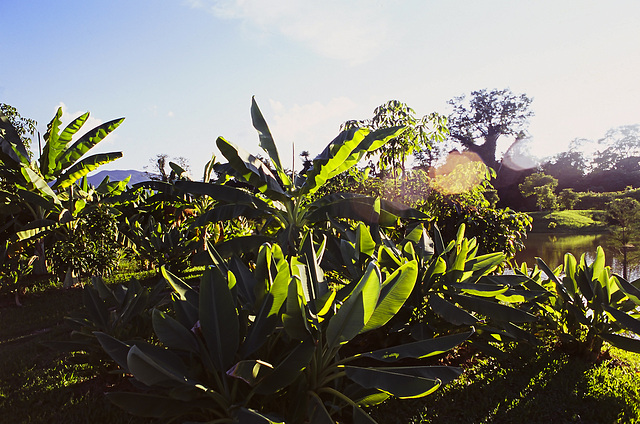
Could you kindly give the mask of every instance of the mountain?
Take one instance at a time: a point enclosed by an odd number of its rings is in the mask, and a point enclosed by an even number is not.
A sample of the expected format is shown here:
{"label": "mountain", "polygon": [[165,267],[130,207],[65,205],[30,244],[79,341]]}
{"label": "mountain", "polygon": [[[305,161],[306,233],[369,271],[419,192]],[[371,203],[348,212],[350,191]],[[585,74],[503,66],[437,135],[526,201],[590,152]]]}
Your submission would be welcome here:
{"label": "mountain", "polygon": [[130,186],[143,181],[148,181],[150,179],[147,173],[143,171],[133,170],[104,170],[96,173],[87,177],[89,184],[94,186],[98,186],[106,176],[109,176],[110,181],[120,181],[126,179],[130,175],[132,176],[128,184]]}

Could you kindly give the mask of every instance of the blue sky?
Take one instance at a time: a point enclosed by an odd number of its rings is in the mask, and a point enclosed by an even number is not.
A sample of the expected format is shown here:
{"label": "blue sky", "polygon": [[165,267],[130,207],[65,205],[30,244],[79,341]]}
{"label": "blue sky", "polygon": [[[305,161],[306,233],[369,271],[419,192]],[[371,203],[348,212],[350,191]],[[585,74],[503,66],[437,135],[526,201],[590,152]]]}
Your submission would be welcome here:
{"label": "blue sky", "polygon": [[532,150],[539,155],[556,153],[575,138],[599,139],[608,128],[640,122],[640,26],[640,3],[636,0],[589,1],[431,0],[325,0],[321,2],[285,0],[207,0],[5,1],[0,1],[1,39],[0,102],[11,104],[23,115],[37,120],[42,133],[58,107],[63,106],[67,120],[89,110],[92,126],[124,115],[126,121],[96,148],[96,152],[122,151],[125,156],[107,167],[111,169],[142,169],[158,153],[189,158],[194,177],[199,177],[206,161],[216,152],[215,139],[220,135],[252,152],[258,152],[258,138],[249,121],[251,96],[255,95],[288,167],[291,163],[293,142],[296,154],[305,149],[316,155],[338,132],[339,125],[346,120],[369,118],[374,108],[392,98],[409,104],[421,115],[433,112],[449,113],[448,99],[481,88],[504,88],[533,97],[535,116],[531,121]]}

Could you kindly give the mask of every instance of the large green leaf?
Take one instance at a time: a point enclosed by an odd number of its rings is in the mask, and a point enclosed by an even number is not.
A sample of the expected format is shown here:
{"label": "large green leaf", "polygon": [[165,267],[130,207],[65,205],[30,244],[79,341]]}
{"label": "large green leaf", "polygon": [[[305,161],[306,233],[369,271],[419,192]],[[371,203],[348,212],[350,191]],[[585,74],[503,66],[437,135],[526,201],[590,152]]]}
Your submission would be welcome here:
{"label": "large green leaf", "polygon": [[154,309],[152,313],[152,322],[155,333],[159,340],[166,346],[170,348],[189,351],[195,353],[199,353],[199,345],[193,333],[173,318],[158,310]]}
{"label": "large green leaf", "polygon": [[614,334],[599,334],[600,337],[614,346],[621,349],[633,352],[640,353],[640,340],[638,339],[626,337]]}
{"label": "large green leaf", "polygon": [[386,362],[395,362],[405,358],[414,358],[419,359],[441,354],[457,346],[469,338],[475,332],[473,331],[434,338],[405,344],[356,355],[356,357],[367,357]]}
{"label": "large green leaf", "polygon": [[288,287],[290,280],[290,275],[288,265],[285,261],[281,261],[278,267],[278,271],[268,292],[263,298],[261,307],[257,314],[241,349],[241,356],[246,357],[254,352],[262,346],[272,334],[280,320],[279,313],[287,297]]}
{"label": "large green leaf", "polygon": [[399,217],[383,208],[380,209],[376,208],[376,199],[372,197],[362,195],[345,193],[338,193],[329,195],[322,198],[309,205],[309,211],[305,217],[305,221],[309,223],[313,223],[325,221],[331,218],[344,218],[351,219],[363,222],[369,225],[378,224],[384,227],[392,227],[396,225]]}
{"label": "large green leaf", "polygon": [[243,204],[230,204],[226,205],[219,205],[208,210],[196,219],[193,225],[196,226],[203,226],[209,224],[207,223],[224,221],[236,219],[241,216],[250,219],[257,218],[262,216],[271,211],[267,210],[259,210],[252,206]]}
{"label": "large green leaf", "polygon": [[634,318],[626,313],[614,308],[604,304],[604,310],[611,315],[610,316],[614,318],[617,323],[628,330],[640,335],[640,321]]}
{"label": "large green leaf", "polygon": [[341,344],[346,343],[358,334],[363,329],[375,310],[381,289],[381,279],[380,270],[374,262],[370,262],[365,273],[336,314],[330,319],[326,332],[326,336],[328,345],[331,349]]}
{"label": "large green leaf", "polygon": [[615,280],[619,287],[636,305],[640,305],[640,290],[623,278],[617,275]]}
{"label": "large green leaf", "polygon": [[245,181],[257,188],[260,192],[265,193],[270,197],[285,202],[288,198],[278,180],[264,163],[257,158],[243,149],[229,142],[221,137],[216,140],[216,145],[223,155],[229,162],[233,169],[243,177]]}
{"label": "large green leaf", "polygon": [[447,287],[455,289],[465,294],[483,297],[493,298],[509,290],[509,286],[497,286],[492,284],[472,283],[448,283]]}
{"label": "large green leaf", "polygon": [[421,377],[413,375],[401,374],[396,372],[383,370],[375,368],[366,368],[346,366],[345,370],[347,377],[365,388],[375,388],[399,398],[416,398],[426,396],[434,392],[441,384],[440,380]]}
{"label": "large green leaf", "polygon": [[413,366],[409,367],[377,367],[377,369],[408,375],[412,375],[430,379],[439,380],[444,384],[448,383],[454,380],[462,374],[462,369],[457,367],[445,366]]}
{"label": "large green leaf", "polygon": [[120,152],[113,152],[111,153],[98,154],[90,156],[75,164],[56,180],[56,182],[52,188],[55,189],[63,189],[69,187],[76,181],[87,175],[92,171],[103,165],[119,159],[124,155]]}
{"label": "large green leaf", "polygon": [[284,169],[281,163],[278,151],[268,126],[257,104],[254,97],[252,97],[251,115],[254,128],[259,132],[259,145],[267,153],[273,164],[277,172],[280,179],[285,187],[291,187],[291,181],[288,175],[284,171]]}
{"label": "large green leaf", "polygon": [[244,204],[249,205],[258,210],[266,210],[270,208],[269,204],[246,190],[239,188],[226,185],[188,181],[176,181],[175,187],[189,193],[199,195],[206,195],[218,201],[227,203],[238,204]]}
{"label": "large green leaf", "polygon": [[[572,299],[564,286],[553,272],[541,258],[536,258],[537,263],[540,268],[555,285],[556,291],[561,298],[566,301],[572,300]],[[565,257],[565,263],[567,263],[567,255],[571,254],[567,254]]]}
{"label": "large green leaf", "polygon": [[180,299],[186,301],[195,307],[199,307],[199,300],[198,293],[194,289],[179,278],[166,269],[164,265],[161,268],[161,273],[166,281],[174,290],[178,294]]}
{"label": "large green leaf", "polygon": [[60,227],[61,223],[46,219],[41,220],[36,220],[32,221],[21,229],[20,231],[17,231],[15,235],[18,241],[27,240],[33,238],[37,236],[43,236],[41,234]]}
{"label": "large green leaf", "polygon": [[124,371],[129,372],[127,362],[127,358],[131,345],[123,342],[103,332],[95,332],[93,333],[104,350]]}
{"label": "large green leaf", "polygon": [[340,168],[351,155],[353,151],[362,141],[370,131],[367,129],[361,129],[354,128],[341,132],[313,161],[313,165],[311,169],[307,171],[307,177],[305,182],[301,189],[301,195],[310,195],[314,193],[332,176],[333,172]]}
{"label": "large green leaf", "polygon": [[264,379],[262,379],[254,389],[256,393],[266,395],[273,394],[288,387],[291,383],[299,377],[304,369],[308,366],[316,350],[316,346],[312,340],[308,339],[300,343],[274,368],[273,372],[269,373]]}
{"label": "large green leaf", "polygon": [[83,291],[83,302],[84,306],[96,327],[103,331],[110,331],[109,316],[109,312],[104,302],[100,297],[96,289],[87,285]]}
{"label": "large green leaf", "polygon": [[515,322],[519,323],[524,322],[534,322],[537,318],[533,315],[525,311],[508,306],[474,297],[462,295],[453,295],[451,298],[465,308],[479,313],[491,319],[508,322]]}
{"label": "large green leaf", "polygon": [[232,364],[239,345],[239,323],[234,301],[225,278],[217,269],[207,268],[201,280],[199,309],[200,313],[200,323],[206,343],[215,365],[220,373],[226,371]]}
{"label": "large green leaf", "polygon": [[250,236],[246,236],[236,237],[218,244],[214,246],[222,258],[228,258],[234,255],[240,256],[240,255],[252,252],[256,253],[263,244],[275,241],[272,237],[257,235]]}
{"label": "large green leaf", "polygon": [[57,205],[61,207],[61,203],[54,191],[52,189],[42,177],[31,169],[27,167],[21,167],[21,172],[25,180],[38,192],[43,196],[48,199],[49,199]]}
{"label": "large green leaf", "polygon": [[368,133],[346,159],[335,168],[329,175],[329,179],[334,177],[356,165],[364,156],[367,153],[378,149],[392,139],[397,137],[407,128],[403,127],[392,127],[388,128],[383,128]]}
{"label": "large green leaf", "polygon": [[129,370],[137,380],[148,386],[153,386],[159,384],[165,384],[171,382],[196,386],[196,382],[187,377],[187,369],[181,358],[170,351],[157,346],[149,345],[137,344],[131,347],[127,356],[127,365]]}
{"label": "large green leaf", "polygon": [[383,283],[378,303],[371,317],[367,322],[361,333],[381,327],[396,315],[411,293],[415,285],[418,272],[418,266],[415,260],[403,265],[388,277]]}
{"label": "large green leaf", "polygon": [[71,143],[73,135],[77,133],[87,120],[89,116],[89,112],[86,112],[72,121],[69,125],[67,125],[63,131],[59,134],[58,140],[61,145],[65,147]]}
{"label": "large green leaf", "polygon": [[434,312],[445,320],[455,325],[463,325],[467,326],[477,324],[477,318],[450,302],[444,299],[439,294],[432,293],[429,297],[428,304]]}
{"label": "large green leaf", "polygon": [[63,152],[66,147],[66,143],[59,142],[59,128],[62,123],[60,119],[63,113],[62,108],[59,107],[53,119],[49,123],[46,131],[43,137],[46,142],[39,160],[40,160],[40,171],[44,178],[48,181],[52,180],[54,175],[59,155]]}
{"label": "large green leaf", "polygon": [[86,153],[93,147],[101,141],[111,132],[117,128],[124,120],[124,118],[120,118],[105,123],[90,130],[81,137],[58,158],[55,167],[55,175],[60,175],[61,172],[74,164]]}

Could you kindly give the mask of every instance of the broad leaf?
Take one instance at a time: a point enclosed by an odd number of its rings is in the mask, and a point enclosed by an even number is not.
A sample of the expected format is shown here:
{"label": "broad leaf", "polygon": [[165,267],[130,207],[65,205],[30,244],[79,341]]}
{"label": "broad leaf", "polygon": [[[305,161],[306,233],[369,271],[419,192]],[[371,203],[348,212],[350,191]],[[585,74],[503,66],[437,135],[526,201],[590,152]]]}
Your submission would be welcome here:
{"label": "broad leaf", "polygon": [[375,388],[399,398],[416,398],[426,396],[434,392],[441,384],[440,380],[430,379],[412,375],[408,375],[374,368],[365,368],[346,366],[345,370],[347,377],[365,388]]}
{"label": "broad leaf", "polygon": [[199,309],[200,313],[200,323],[203,335],[213,361],[219,372],[224,372],[232,365],[239,343],[239,323],[235,303],[233,299],[226,280],[218,270],[207,268],[201,280]]}
{"label": "broad leaf", "polygon": [[199,351],[199,345],[195,337],[194,333],[189,330],[173,318],[158,310],[154,309],[152,313],[152,324],[157,337],[164,345],[170,348],[189,351],[197,354]]}
{"label": "broad leaf", "polygon": [[86,153],[93,147],[101,141],[111,132],[117,128],[124,120],[124,118],[119,118],[105,123],[88,131],[61,155],[56,163],[55,170],[56,168],[55,174],[58,175],[64,170],[68,168],[75,163]]}
{"label": "broad leaf", "polygon": [[463,325],[467,326],[477,324],[477,318],[450,302],[444,299],[437,294],[434,293],[429,296],[428,304],[434,312],[445,320],[455,325]]}
{"label": "broad leaf", "polygon": [[411,293],[415,285],[418,272],[418,267],[416,261],[411,261],[401,266],[383,282],[379,299],[375,309],[371,317],[367,322],[365,326],[360,332],[361,333],[381,327],[396,315]]}
{"label": "broad leaf", "polygon": [[252,97],[251,115],[254,128],[259,132],[259,145],[267,153],[273,164],[277,172],[280,179],[285,187],[291,187],[291,181],[289,176],[285,173],[281,163],[278,151],[270,131],[264,118],[255,100],[255,97]]}
{"label": "broad leaf", "polygon": [[465,308],[475,311],[491,319],[501,321],[522,323],[520,322],[534,322],[537,318],[533,315],[525,311],[508,306],[474,297],[462,295],[453,295],[451,298]]}
{"label": "broad leaf", "polygon": [[326,332],[326,336],[328,345],[331,349],[341,344],[346,343],[358,334],[359,334],[371,317],[375,309],[380,294],[381,286],[381,276],[377,265],[371,261],[364,275],[358,283],[335,315],[330,319]]}
{"label": "broad leaf", "polygon": [[124,155],[120,152],[111,152],[113,153],[98,154],[90,156],[75,164],[56,180],[56,182],[52,188],[57,189],[63,189],[71,186],[74,182],[88,174],[102,165],[115,161]]}
{"label": "broad leaf", "polygon": [[441,354],[457,346],[466,340],[472,335],[474,331],[468,332],[434,338],[405,344],[356,355],[356,357],[367,357],[386,362],[395,362],[405,358],[414,358],[419,359]]}

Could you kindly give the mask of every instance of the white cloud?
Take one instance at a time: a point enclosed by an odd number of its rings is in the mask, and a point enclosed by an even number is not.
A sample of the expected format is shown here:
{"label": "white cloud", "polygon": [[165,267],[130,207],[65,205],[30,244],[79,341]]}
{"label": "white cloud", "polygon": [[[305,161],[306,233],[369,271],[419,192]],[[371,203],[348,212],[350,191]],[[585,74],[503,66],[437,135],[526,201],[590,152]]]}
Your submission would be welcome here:
{"label": "white cloud", "polygon": [[325,104],[318,102],[302,105],[295,104],[288,108],[280,102],[271,99],[270,103],[274,116],[266,118],[270,124],[270,129],[279,148],[281,159],[286,167],[290,167],[292,162],[291,145],[295,142],[296,167],[300,166],[298,155],[303,151],[309,151],[312,157],[320,153],[329,142],[338,135],[340,124],[353,117],[356,105],[350,98],[340,97],[331,100]]}
{"label": "white cloud", "polygon": [[274,34],[280,34],[313,50],[322,56],[345,61],[353,66],[372,59],[394,43],[398,29],[391,30],[390,15],[396,7],[395,2],[377,4],[367,0],[356,0],[348,2],[333,0],[326,0],[322,2],[305,2],[294,0],[190,0],[186,2],[191,7],[204,9],[221,19],[233,19],[241,21],[246,30],[255,32],[264,37]]}
{"label": "white cloud", "polygon": [[169,111],[167,114],[167,117],[170,118],[174,118],[175,116],[174,112],[173,111]]}

